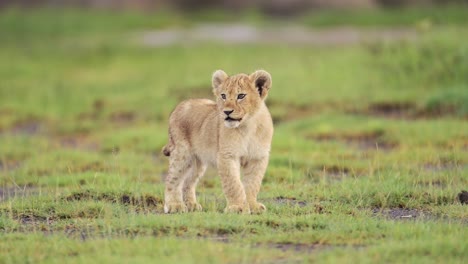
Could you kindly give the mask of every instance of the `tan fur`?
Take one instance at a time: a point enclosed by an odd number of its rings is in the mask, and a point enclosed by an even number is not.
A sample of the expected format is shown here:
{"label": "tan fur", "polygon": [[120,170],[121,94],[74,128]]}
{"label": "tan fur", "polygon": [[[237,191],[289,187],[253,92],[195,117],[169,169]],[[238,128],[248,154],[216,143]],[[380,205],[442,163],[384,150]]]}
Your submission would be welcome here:
{"label": "tan fur", "polygon": [[[271,78],[270,74],[262,70],[257,71],[250,75],[238,74],[230,77],[219,69],[213,74],[212,83],[216,102],[206,99],[192,99],[180,103],[171,114],[169,122],[169,142],[163,149],[163,153],[169,157],[169,172],[166,180],[164,212],[169,213],[192,211],[198,211],[202,209],[196,198],[195,189],[199,179],[204,175],[207,165],[216,166],[221,177],[223,190],[227,200],[227,206],[224,212],[249,213],[260,213],[266,210],[265,206],[257,201],[257,195],[260,189],[263,177],[268,164],[273,128],[271,116],[264,102],[271,85]],[[233,111],[229,115],[234,121],[226,121],[227,114],[223,111]],[[245,94],[244,99],[238,99],[238,94]],[[226,95],[226,99],[222,99],[222,94]],[[241,169],[243,174],[241,181]]]}

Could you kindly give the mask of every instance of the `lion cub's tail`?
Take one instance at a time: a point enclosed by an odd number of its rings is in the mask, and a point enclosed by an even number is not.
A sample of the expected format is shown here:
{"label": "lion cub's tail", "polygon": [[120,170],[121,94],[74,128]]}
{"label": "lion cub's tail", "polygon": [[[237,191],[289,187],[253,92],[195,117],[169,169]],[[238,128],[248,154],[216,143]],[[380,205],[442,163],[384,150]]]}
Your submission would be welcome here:
{"label": "lion cub's tail", "polygon": [[169,131],[169,137],[168,142],[162,149],[162,153],[167,157],[169,157],[174,148],[174,144],[172,134],[170,130]]}
{"label": "lion cub's tail", "polygon": [[171,133],[169,133],[169,142],[162,148],[162,152],[165,156],[169,157],[174,148],[174,146],[173,139]]}
{"label": "lion cub's tail", "polygon": [[162,148],[162,152],[165,156],[169,157],[172,150],[172,145],[173,144],[169,143]]}

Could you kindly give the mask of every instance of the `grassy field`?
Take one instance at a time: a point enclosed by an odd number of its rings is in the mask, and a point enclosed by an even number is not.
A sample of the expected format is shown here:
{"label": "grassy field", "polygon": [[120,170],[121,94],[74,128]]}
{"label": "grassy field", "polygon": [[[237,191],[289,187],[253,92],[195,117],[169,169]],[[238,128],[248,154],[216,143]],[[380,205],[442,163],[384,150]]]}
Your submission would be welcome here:
{"label": "grassy field", "polygon": [[[47,10],[23,12],[8,9],[0,14],[0,263],[148,262],[169,263],[290,263],[314,262],[365,263],[399,262],[404,263],[465,263],[468,258],[468,207],[458,201],[457,194],[468,186],[468,8],[448,8],[436,10],[378,11],[379,16],[369,13],[305,15],[295,21],[308,26],[341,26],[350,24],[356,27],[404,27],[416,30],[416,38],[404,41],[371,42],[332,46],[261,44],[229,45],[213,43],[182,44],[163,47],[144,46],[138,40],[138,32],[181,26],[188,27],[197,22],[233,21],[229,16],[220,18],[209,13],[188,17],[164,14],[144,15]],[[231,215],[222,213],[225,202],[217,172],[210,169],[197,188],[204,212],[173,215],[162,214],[163,179],[167,171],[167,159],[159,152],[167,140],[167,121],[170,113],[180,100],[195,97],[211,97],[211,73],[219,67],[229,73],[250,72],[262,67],[273,75],[273,85],[268,101],[275,123],[275,133],[269,166],[259,198],[269,211],[261,215]],[[243,16],[246,22],[267,26],[271,22],[253,13]]]}

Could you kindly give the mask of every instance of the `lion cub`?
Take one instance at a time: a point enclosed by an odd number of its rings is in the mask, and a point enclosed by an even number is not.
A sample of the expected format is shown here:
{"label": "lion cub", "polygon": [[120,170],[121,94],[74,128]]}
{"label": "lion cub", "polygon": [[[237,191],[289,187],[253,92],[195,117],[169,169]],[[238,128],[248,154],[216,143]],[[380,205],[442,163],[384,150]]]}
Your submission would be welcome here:
{"label": "lion cub", "polygon": [[[166,179],[164,213],[172,213],[203,210],[201,206],[197,201],[195,189],[198,181],[203,175],[208,165],[216,166],[221,177],[223,190],[227,200],[227,206],[224,212],[245,213],[260,213],[266,210],[265,206],[257,201],[257,197],[268,163],[273,131],[273,124],[271,116],[264,101],[271,87],[272,81],[269,73],[260,69],[249,75],[241,74],[229,76],[222,70],[217,70],[212,77],[212,86],[216,101],[205,99],[190,99],[179,104],[172,113],[169,120],[169,142],[163,149],[163,154],[169,157],[169,171]],[[243,174],[241,181],[241,170]]]}

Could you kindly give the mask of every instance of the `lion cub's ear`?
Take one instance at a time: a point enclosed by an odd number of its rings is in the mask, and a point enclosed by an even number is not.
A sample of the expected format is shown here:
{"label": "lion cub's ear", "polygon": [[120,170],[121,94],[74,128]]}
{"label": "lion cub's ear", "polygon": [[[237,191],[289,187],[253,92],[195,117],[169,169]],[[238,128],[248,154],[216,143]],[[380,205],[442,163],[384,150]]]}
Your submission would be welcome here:
{"label": "lion cub's ear", "polygon": [[228,77],[228,75],[222,70],[217,70],[213,73],[212,78],[212,85],[213,91],[215,94],[216,91],[220,86]]}
{"label": "lion cub's ear", "polygon": [[254,83],[261,98],[265,99],[272,84],[272,82],[271,75],[267,72],[263,70],[257,70],[249,76],[249,77]]}

